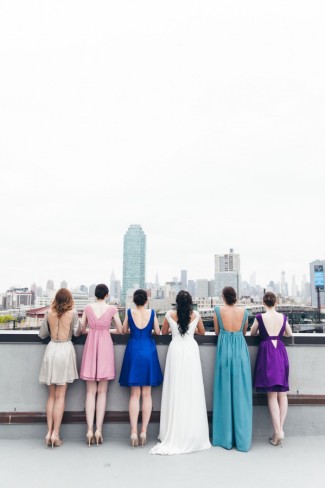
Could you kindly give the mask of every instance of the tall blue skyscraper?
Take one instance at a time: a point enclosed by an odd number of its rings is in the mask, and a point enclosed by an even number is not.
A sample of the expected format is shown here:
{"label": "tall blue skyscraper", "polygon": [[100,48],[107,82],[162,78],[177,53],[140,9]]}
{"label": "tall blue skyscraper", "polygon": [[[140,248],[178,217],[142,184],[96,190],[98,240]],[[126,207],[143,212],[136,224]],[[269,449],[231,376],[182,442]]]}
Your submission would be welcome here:
{"label": "tall blue skyscraper", "polygon": [[125,303],[125,301],[127,290],[135,287],[144,288],[145,284],[145,269],[146,247],[146,237],[140,225],[130,225],[130,226],[124,236],[123,257],[123,287],[122,302]]}

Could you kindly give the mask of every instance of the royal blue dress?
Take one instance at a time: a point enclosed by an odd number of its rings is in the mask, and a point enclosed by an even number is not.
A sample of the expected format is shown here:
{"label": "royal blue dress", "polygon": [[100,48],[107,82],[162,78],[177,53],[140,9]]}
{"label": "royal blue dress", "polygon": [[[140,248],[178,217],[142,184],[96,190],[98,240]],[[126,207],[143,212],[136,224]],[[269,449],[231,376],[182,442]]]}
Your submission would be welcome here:
{"label": "royal blue dress", "polygon": [[219,446],[229,449],[235,446],[237,450],[246,452],[250,449],[252,436],[252,386],[250,358],[243,331],[244,326],[247,319],[247,309],[245,311],[241,327],[238,332],[230,332],[224,329],[219,307],[215,307],[215,311],[217,316],[220,332],[218,338],[214,380],[213,407],[212,444],[215,446]]}
{"label": "royal blue dress", "polygon": [[146,327],[140,329],[135,325],[130,309],[127,310],[130,332],[130,337],[126,347],[119,380],[120,385],[129,387],[134,386],[157,386],[162,383],[163,377],[158,357],[156,345],[152,336],[152,332],[154,321],[155,311],[151,310],[150,319]]}

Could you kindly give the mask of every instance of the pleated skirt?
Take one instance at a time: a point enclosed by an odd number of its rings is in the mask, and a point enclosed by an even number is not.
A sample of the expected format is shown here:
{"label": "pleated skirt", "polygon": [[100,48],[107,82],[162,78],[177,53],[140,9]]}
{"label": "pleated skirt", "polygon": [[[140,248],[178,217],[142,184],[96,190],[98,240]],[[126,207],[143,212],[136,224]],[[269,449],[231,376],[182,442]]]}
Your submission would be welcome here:
{"label": "pleated skirt", "polygon": [[62,342],[50,341],[45,350],[41,365],[39,376],[39,382],[43,384],[49,385],[53,384],[58,385],[64,385],[68,383],[72,383],[75,379],[78,379],[78,375],[76,361],[76,355],[74,347],[71,341],[70,340]]}

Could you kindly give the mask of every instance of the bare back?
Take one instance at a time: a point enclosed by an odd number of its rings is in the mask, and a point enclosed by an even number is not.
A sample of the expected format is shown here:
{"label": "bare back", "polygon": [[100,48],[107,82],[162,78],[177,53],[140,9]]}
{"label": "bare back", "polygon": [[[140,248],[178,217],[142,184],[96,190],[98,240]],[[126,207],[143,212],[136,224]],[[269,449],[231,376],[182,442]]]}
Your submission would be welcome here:
{"label": "bare back", "polygon": [[220,313],[223,325],[226,331],[231,332],[238,332],[241,328],[244,316],[245,310],[244,308],[239,307],[235,306],[220,306]]}
{"label": "bare back", "polygon": [[70,310],[65,312],[59,319],[57,315],[53,310],[49,310],[48,314],[48,318],[47,318],[50,329],[50,335],[53,340],[65,341],[70,339],[72,334],[72,324],[74,317],[74,310]]}
{"label": "bare back", "polygon": [[283,314],[274,310],[272,311],[263,313],[262,317],[265,328],[266,329],[269,336],[277,336],[279,333],[283,325],[284,318]]}
{"label": "bare back", "polygon": [[148,324],[151,316],[151,309],[147,309],[140,307],[131,310],[131,314],[134,322],[137,328],[141,329],[145,328]]}

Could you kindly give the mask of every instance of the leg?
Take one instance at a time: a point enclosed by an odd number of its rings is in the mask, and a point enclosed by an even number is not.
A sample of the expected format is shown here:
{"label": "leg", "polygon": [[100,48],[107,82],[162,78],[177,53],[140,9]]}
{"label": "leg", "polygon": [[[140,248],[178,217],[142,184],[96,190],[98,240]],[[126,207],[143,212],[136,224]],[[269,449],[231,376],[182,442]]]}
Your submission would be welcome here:
{"label": "leg", "polygon": [[137,428],[139,412],[139,406],[140,400],[141,388],[137,386],[138,387],[131,387],[131,392],[129,404],[129,410],[131,429],[131,434],[137,434]]}
{"label": "leg", "polygon": [[49,385],[48,390],[49,390],[49,394],[46,406],[47,424],[49,433],[52,433],[53,427],[53,410],[55,399],[55,385]]}
{"label": "leg", "polygon": [[55,385],[49,385],[48,390],[49,394],[46,406],[46,411],[47,421],[48,431],[46,437],[45,436],[46,446],[47,446],[50,440],[51,435],[53,430],[53,410],[55,399]]}
{"label": "leg", "polygon": [[56,385],[55,390],[55,400],[53,410],[53,427],[52,438],[59,440],[59,433],[63,416],[65,403],[65,397],[67,388],[67,384],[65,385]]}
{"label": "leg", "polygon": [[152,410],[151,386],[143,386],[142,389],[142,425],[141,432],[146,433]]}
{"label": "leg", "polygon": [[107,398],[108,380],[102,380],[98,382],[97,391],[96,415],[96,430],[100,433],[102,432],[102,428],[106,409]]}
{"label": "leg", "polygon": [[97,390],[97,382],[95,381],[87,381],[87,387],[86,398],[85,407],[87,426],[88,432],[93,432],[94,417],[95,411],[96,396]]}
{"label": "leg", "polygon": [[269,411],[270,411],[271,418],[274,430],[274,433],[277,438],[279,438],[281,434],[280,412],[279,404],[278,403],[277,392],[268,392],[267,394]]}
{"label": "leg", "polygon": [[288,401],[286,392],[280,392],[276,395],[278,396],[278,401],[280,413],[280,427],[282,435],[283,435],[283,427],[285,419],[287,414],[288,408]]}

